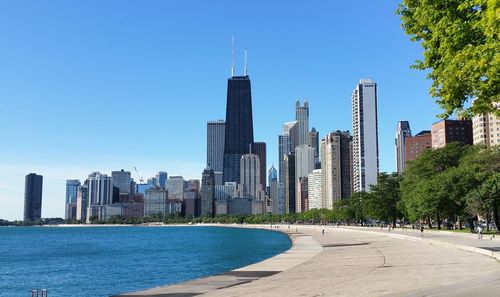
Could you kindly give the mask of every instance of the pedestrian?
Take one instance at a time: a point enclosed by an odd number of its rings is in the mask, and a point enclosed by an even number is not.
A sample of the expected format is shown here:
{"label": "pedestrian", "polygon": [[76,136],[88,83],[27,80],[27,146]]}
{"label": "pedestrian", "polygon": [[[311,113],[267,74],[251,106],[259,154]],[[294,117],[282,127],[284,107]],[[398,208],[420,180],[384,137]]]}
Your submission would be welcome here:
{"label": "pedestrian", "polygon": [[326,230],[322,229],[322,236],[324,236],[325,231]]}
{"label": "pedestrian", "polygon": [[420,237],[423,238],[424,231],[424,227],[422,225],[420,228]]}
{"label": "pedestrian", "polygon": [[482,239],[483,235],[482,234],[483,229],[482,226],[478,226],[477,233],[478,231],[478,239]]}

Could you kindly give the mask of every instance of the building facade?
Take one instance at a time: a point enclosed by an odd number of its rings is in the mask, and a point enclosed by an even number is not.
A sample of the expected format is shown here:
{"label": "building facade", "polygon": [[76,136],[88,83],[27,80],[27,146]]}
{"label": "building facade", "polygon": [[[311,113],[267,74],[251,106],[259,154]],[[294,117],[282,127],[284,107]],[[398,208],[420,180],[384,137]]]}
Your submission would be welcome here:
{"label": "building facade", "polygon": [[88,181],[85,182],[85,183],[78,188],[77,197],[77,208],[76,219],[82,222],[86,222],[87,220],[88,199]]}
{"label": "building facade", "polygon": [[311,173],[309,174],[308,179],[308,209],[316,209],[327,208],[323,205],[322,192],[322,169],[316,169]]}
{"label": "building facade", "polygon": [[223,182],[240,182],[240,164],[241,156],[249,152],[249,145],[254,142],[252,109],[251,84],[248,75],[243,76],[233,76],[228,79],[225,134],[224,145],[223,168]]}
{"label": "building facade", "polygon": [[24,221],[35,221],[41,219],[42,199],[43,177],[34,173],[26,174],[25,181],[24,206]]}
{"label": "building facade", "polygon": [[216,184],[221,185],[223,181],[223,174],[225,135],[225,127],[226,125],[224,120],[219,120],[215,121],[209,121],[207,124],[207,163],[214,171],[216,178]]}
{"label": "building facade", "polygon": [[414,160],[424,151],[432,148],[432,135],[431,131],[426,130],[420,132],[414,136],[407,136],[405,140],[406,150],[406,162]]}
{"label": "building facade", "polygon": [[406,167],[406,141],[407,137],[411,137],[411,132],[410,125],[408,121],[399,121],[397,125],[395,140],[395,146],[396,166],[397,172],[400,173],[404,172]]}
{"label": "building facade", "polygon": [[162,188],[166,188],[166,181],[168,178],[168,173],[163,171],[159,171],[155,176],[156,180],[157,181],[156,186]]}
{"label": "building facade", "polygon": [[[306,98],[302,107],[299,100],[296,101],[295,108],[295,119],[298,123],[298,143],[295,145],[309,145],[309,106]],[[294,147],[291,148],[294,149]]]}
{"label": "building facade", "polygon": [[315,163],[314,148],[309,145],[300,145],[295,148],[295,170],[296,196],[296,201],[295,212],[301,212],[305,211],[304,206],[307,206],[307,189],[306,180],[308,176],[315,168]]}
{"label": "building facade", "polygon": [[252,144],[252,148],[251,153],[255,154],[259,156],[260,170],[261,183],[264,190],[267,186],[266,176],[267,168],[266,147],[266,143],[264,142],[256,142]]}
{"label": "building facade", "polygon": [[431,134],[432,132],[432,148],[440,148],[444,147],[448,143],[456,142],[461,143],[465,145],[473,145],[472,121],[468,120],[443,120],[433,124]]}
{"label": "building facade", "polygon": [[296,193],[295,188],[296,190],[295,166],[295,153],[290,153],[284,156],[284,169],[285,173],[284,180],[285,205],[285,213],[296,213]]}
{"label": "building facade", "polygon": [[241,157],[240,173],[240,177],[239,192],[238,196],[241,198],[246,198],[260,200],[264,200],[264,193],[262,184],[261,179],[261,168],[259,156],[255,154],[246,154]]}
{"label": "building facade", "polygon": [[341,199],[345,199],[351,196],[353,189],[353,171],[352,138],[348,131],[343,132],[338,131],[327,134],[321,142],[322,168],[322,194],[321,194],[323,208],[333,209],[333,204]]}
{"label": "building facade", "polygon": [[278,188],[278,177],[277,170],[272,165],[268,172],[269,195],[269,198],[271,202],[271,212],[274,214],[279,214],[280,212],[280,203],[278,197],[279,199],[278,193],[279,195]]}
{"label": "building facade", "polygon": [[81,185],[79,180],[66,180],[66,189],[65,210],[65,219],[69,220],[74,219],[76,219],[77,213],[77,202],[78,190],[80,186]]}
{"label": "building facade", "polygon": [[168,191],[168,198],[174,200],[181,200],[181,202],[184,198],[184,178],[181,176],[170,176],[166,181],[166,188]]}
{"label": "building facade", "polygon": [[144,205],[144,217],[159,216],[164,216],[168,213],[167,209],[168,203],[168,190],[156,187],[146,190],[145,194]]}
{"label": "building facade", "polygon": [[214,212],[215,198],[215,177],[214,172],[211,167],[207,165],[202,174],[201,195],[201,216],[213,216],[215,211]]}
{"label": "building facade", "polygon": [[[473,144],[480,144],[490,148],[494,146],[500,145],[500,119],[492,113],[487,113],[474,116],[472,120],[473,130]],[[498,110],[500,107],[500,103],[494,104]]]}
{"label": "building facade", "polygon": [[315,165],[315,169],[319,169],[321,165],[320,164],[319,156],[320,158],[319,146],[319,132],[313,127],[311,131],[309,133],[309,145],[314,148]]}
{"label": "building facade", "polygon": [[353,156],[353,187],[355,192],[364,191],[369,191],[369,185],[376,185],[379,171],[379,161],[377,105],[377,85],[372,79],[362,79],[355,88],[352,94],[352,110]]}

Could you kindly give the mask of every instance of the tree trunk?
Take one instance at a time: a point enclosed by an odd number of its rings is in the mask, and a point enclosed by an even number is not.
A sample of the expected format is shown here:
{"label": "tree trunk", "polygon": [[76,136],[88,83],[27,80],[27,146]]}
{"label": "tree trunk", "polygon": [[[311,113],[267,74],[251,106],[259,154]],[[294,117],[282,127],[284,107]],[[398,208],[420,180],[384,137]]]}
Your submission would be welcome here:
{"label": "tree trunk", "polygon": [[489,228],[490,218],[490,214],[487,214],[486,217],[486,231],[490,231]]}
{"label": "tree trunk", "polygon": [[432,229],[432,225],[430,215],[427,219],[429,229]]}
{"label": "tree trunk", "polygon": [[498,205],[495,203],[493,207],[493,214],[495,225],[497,230],[497,234],[500,234],[500,222],[498,210]]}
{"label": "tree trunk", "polygon": [[441,230],[441,222],[440,217],[441,216],[437,215],[437,220],[438,230]]}

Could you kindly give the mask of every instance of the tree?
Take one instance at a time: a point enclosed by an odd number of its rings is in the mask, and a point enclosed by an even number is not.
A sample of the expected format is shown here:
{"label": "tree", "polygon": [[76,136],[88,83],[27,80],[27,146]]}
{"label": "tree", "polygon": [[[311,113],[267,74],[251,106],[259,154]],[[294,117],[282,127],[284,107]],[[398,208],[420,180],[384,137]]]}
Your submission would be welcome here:
{"label": "tree", "polygon": [[453,180],[452,176],[442,175],[448,170],[459,166],[464,156],[467,156],[471,148],[457,143],[451,143],[442,148],[424,151],[417,159],[409,162],[401,185],[401,194],[404,207],[410,219],[414,221],[423,219],[428,221],[430,228],[432,218],[437,219],[439,228],[442,218],[453,212],[454,206],[450,201],[446,186],[442,180],[445,177]]}
{"label": "tree", "polygon": [[[455,113],[466,116],[488,112],[494,112],[500,116],[500,111],[495,108],[494,103],[500,101],[500,0],[403,0],[397,11],[401,16],[403,30],[410,36],[410,40],[419,42],[423,50],[423,60],[417,60],[412,67],[419,70],[430,70],[427,77],[433,81],[430,90],[431,96],[438,98],[437,102],[443,110],[441,117],[446,118]],[[475,99],[470,107],[466,107],[471,99]]]}
{"label": "tree", "polygon": [[367,216],[384,221],[391,222],[395,227],[397,219],[402,217],[399,204],[400,200],[400,176],[396,173],[389,174],[387,173],[380,173],[378,176],[378,184],[370,186],[370,192],[363,203],[365,212]]}
{"label": "tree", "polygon": [[496,228],[498,233],[500,233],[500,219],[499,215],[500,203],[500,173],[497,172],[488,178],[476,189],[470,192],[467,196],[467,200],[469,203],[469,207],[472,211],[476,211],[478,214],[485,215],[488,213],[492,213]]}

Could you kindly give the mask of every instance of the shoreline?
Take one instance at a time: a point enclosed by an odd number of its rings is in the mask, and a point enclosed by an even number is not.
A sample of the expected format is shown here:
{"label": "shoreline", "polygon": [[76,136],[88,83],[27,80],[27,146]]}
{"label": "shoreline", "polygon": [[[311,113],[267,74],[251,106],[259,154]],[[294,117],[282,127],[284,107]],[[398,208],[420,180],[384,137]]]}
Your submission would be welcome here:
{"label": "shoreline", "polygon": [[[119,294],[112,297],[151,296],[171,296],[182,295],[189,291],[189,297],[243,284],[248,284],[254,281],[277,274],[297,266],[306,262],[321,252],[323,248],[319,243],[310,236],[306,236],[300,233],[292,232],[294,228],[286,229],[282,225],[274,225],[281,228],[270,228],[270,225],[252,225],[230,224],[193,224],[181,226],[198,226],[217,227],[236,228],[255,229],[278,232],[287,235],[291,243],[290,248],[283,252],[261,261],[215,275],[205,277],[170,285],[155,287],[149,289]],[[180,226],[178,225],[164,225],[167,226]]]}
{"label": "shoreline", "polygon": [[[198,279],[177,284],[117,295],[115,297],[149,296],[153,297],[194,296],[201,295],[209,297],[226,296],[329,296],[333,294],[337,296],[421,296],[425,295],[460,296],[495,296],[500,289],[500,266],[497,260],[482,252],[478,253],[475,248],[467,250],[458,247],[452,240],[461,240],[463,245],[486,244],[497,246],[500,252],[500,243],[494,240],[482,241],[475,241],[469,236],[451,236],[437,232],[427,233],[428,238],[422,239],[394,232],[384,232],[353,227],[349,228],[332,226],[304,225],[277,225],[278,229],[265,225],[246,225],[200,224],[222,227],[255,228],[286,233],[292,239],[292,247],[287,251],[262,261],[218,275]],[[306,238],[317,244],[317,250],[298,261],[293,257],[302,257],[307,250],[298,248],[298,241]],[[439,278],[432,277],[431,271],[440,274]],[[295,248],[297,253],[293,256],[288,252]],[[282,265],[288,261],[295,261],[294,264]],[[421,274],[426,270],[429,274]],[[464,291],[468,295],[460,295]]]}

